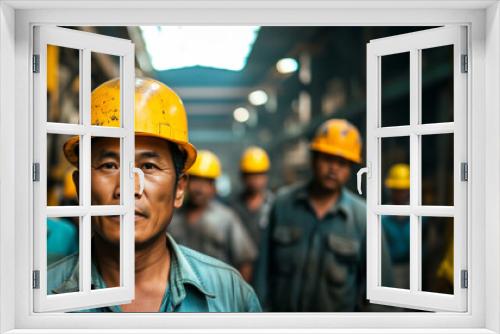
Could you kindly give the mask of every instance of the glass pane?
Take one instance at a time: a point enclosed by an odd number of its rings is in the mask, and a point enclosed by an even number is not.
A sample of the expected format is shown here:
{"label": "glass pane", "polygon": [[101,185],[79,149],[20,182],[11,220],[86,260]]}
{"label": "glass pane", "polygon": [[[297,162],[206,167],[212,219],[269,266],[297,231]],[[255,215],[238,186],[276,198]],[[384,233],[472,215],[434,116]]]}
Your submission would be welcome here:
{"label": "glass pane", "polygon": [[454,94],[453,90],[454,86],[453,65],[453,45],[421,50],[422,86],[422,124],[428,123],[453,122],[454,118],[454,111],[453,104]]}
{"label": "glass pane", "polygon": [[79,79],[80,57],[80,50],[51,45],[47,45],[47,121],[52,122],[76,124],[80,124],[79,109]]}
{"label": "glass pane", "polygon": [[410,141],[409,136],[403,137],[381,138],[381,174],[383,187],[382,188],[381,205],[409,205],[410,183],[410,177],[409,172],[410,168],[409,163]]}
{"label": "glass pane", "polygon": [[79,176],[78,171],[79,167],[78,154],[78,148],[79,136],[55,134],[47,134],[47,206],[60,206],[79,205],[79,201],[77,193],[77,188],[75,182],[79,183]]}
{"label": "glass pane", "polygon": [[91,151],[91,205],[121,205],[120,194],[120,138],[96,137],[91,140],[92,144]]}
{"label": "glass pane", "polygon": [[121,286],[120,262],[121,240],[121,225],[122,216],[118,215],[110,216],[92,216],[92,248],[91,252],[92,260],[92,285],[91,289],[101,289]]}
{"label": "glass pane", "polygon": [[[392,262],[392,270],[393,282],[392,286],[384,285],[384,286],[403,289],[410,289],[410,216],[403,216],[381,215],[381,221],[382,227],[385,234],[391,262]],[[384,263],[382,263],[382,267],[384,267]],[[381,261],[384,261],[383,256]]]}
{"label": "glass pane", "polygon": [[59,218],[47,218],[47,290],[47,294],[58,294],[76,292],[80,291],[78,275],[69,275],[64,269],[79,262],[79,225],[80,217],[74,217],[72,221],[68,218],[57,217]]}
{"label": "glass pane", "polygon": [[454,262],[453,234],[454,226],[454,219],[451,217],[421,217],[422,235],[422,291],[449,294],[453,294],[454,282],[453,266]]}
{"label": "glass pane", "polygon": [[404,53],[389,55],[381,57],[381,127],[409,125],[410,119],[410,52],[404,52]]}
{"label": "glass pane", "polygon": [[450,206],[454,206],[454,172],[453,168],[454,160],[454,139],[453,134],[440,134],[438,135],[425,135],[421,137],[422,149],[421,153],[422,163],[422,196],[421,200],[422,205],[429,205]]}
{"label": "glass pane", "polygon": [[120,127],[120,57],[93,52],[91,54],[91,87],[92,91],[91,100],[91,124],[95,126]]}

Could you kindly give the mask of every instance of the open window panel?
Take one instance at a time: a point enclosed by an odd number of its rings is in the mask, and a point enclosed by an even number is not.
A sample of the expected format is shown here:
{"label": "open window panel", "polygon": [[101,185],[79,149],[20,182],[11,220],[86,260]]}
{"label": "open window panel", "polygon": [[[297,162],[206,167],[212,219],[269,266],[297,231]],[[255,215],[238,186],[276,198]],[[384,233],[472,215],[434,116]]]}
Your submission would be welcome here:
{"label": "open window panel", "polygon": [[[462,279],[467,269],[467,237],[466,233],[467,195],[466,169],[467,157],[466,117],[467,103],[467,62],[466,27],[450,26],[370,41],[367,47],[367,164],[369,171],[367,181],[367,298],[373,303],[430,311],[444,311],[467,312],[467,290],[463,285]],[[407,261],[407,272],[393,274],[403,276],[403,282],[382,283],[382,241],[390,237],[385,228],[386,220],[406,225],[409,230],[408,253],[405,258],[393,259],[393,268],[399,267],[401,261]],[[408,172],[406,184],[397,184],[397,178],[404,178],[405,165]],[[448,287],[436,285],[444,277],[448,279]]]}
{"label": "open window panel", "polygon": [[[34,96],[34,182],[34,219],[33,223],[34,239],[33,288],[34,312],[62,312],[129,303],[134,297],[134,88],[135,84],[134,63],[134,46],[130,41],[56,27],[36,26],[34,30],[33,84]],[[115,234],[116,255],[119,262],[120,281],[103,288],[95,286],[95,257],[92,251],[92,241],[97,223],[113,230]],[[98,185],[93,171],[98,170],[94,165],[92,141],[96,139],[113,141],[116,150],[114,167],[112,171],[118,195],[109,203],[96,200],[92,194]],[[92,122],[91,103],[91,90],[114,76],[119,78],[120,97],[115,106],[113,117],[120,120],[113,126]],[[93,78],[92,68],[99,57],[106,57],[110,66],[115,68],[107,78]],[[59,59],[66,57],[66,63],[73,64],[70,69],[59,67]],[[65,94],[71,94],[70,103],[59,104]],[[50,268],[61,263],[65,263],[55,275]]]}

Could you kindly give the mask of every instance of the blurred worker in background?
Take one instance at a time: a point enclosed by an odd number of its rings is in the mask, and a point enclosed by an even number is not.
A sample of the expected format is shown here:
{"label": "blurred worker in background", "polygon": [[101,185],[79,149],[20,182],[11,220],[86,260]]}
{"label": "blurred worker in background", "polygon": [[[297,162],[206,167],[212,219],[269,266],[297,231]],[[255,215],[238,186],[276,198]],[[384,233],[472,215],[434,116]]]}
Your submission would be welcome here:
{"label": "blurred worker in background", "polygon": [[252,272],[252,264],[257,255],[257,250],[237,214],[227,206],[215,200],[216,192],[215,180],[221,173],[220,161],[211,151],[201,150],[194,164],[187,172],[190,177],[187,189],[187,199],[182,209],[176,212],[168,229],[169,234],[181,244],[216,258],[237,268],[245,280],[249,282]]}
{"label": "blurred worker in background", "polygon": [[[85,312],[207,312],[211,311],[228,312],[261,311],[258,300],[252,289],[235,269],[215,259],[177,244],[165,231],[172,218],[174,208],[180,208],[189,179],[185,172],[196,160],[196,149],[188,141],[187,119],[182,102],[174,92],[162,83],[149,78],[135,78],[135,166],[144,172],[144,191],[140,193],[137,181],[135,187],[135,298],[130,304],[93,308]],[[107,216],[92,216],[92,267],[91,274],[92,290],[120,286],[120,215]],[[91,205],[120,205],[120,151],[120,138],[93,137],[91,143]],[[120,126],[120,79],[114,79],[103,84],[93,91],[91,97],[91,123],[116,127]],[[47,294],[79,292],[79,257],[78,253],[57,262],[47,270]],[[79,135],[66,141],[64,148],[65,155],[69,162],[78,168],[79,150]],[[79,192],[79,169],[73,173],[74,184]]]}
{"label": "blurred worker in background", "polygon": [[[365,301],[364,296],[366,276],[366,205],[364,200],[344,187],[350,176],[353,163],[361,163],[361,140],[358,129],[345,120],[334,119],[327,121],[320,127],[310,145],[311,157],[312,180],[308,183],[278,194],[271,209],[268,226],[262,240],[259,258],[253,282],[262,304],[267,310],[281,312],[322,312],[348,312],[358,310]],[[390,260],[384,241],[382,245],[383,269],[382,282],[384,286],[390,286],[391,276]]]}
{"label": "blurred worker in background", "polygon": [[[393,266],[394,288],[410,289],[410,274],[409,270],[410,262],[410,216],[405,216],[381,215],[382,226],[387,238],[387,242]],[[393,165],[390,169],[384,184],[390,191],[390,205],[409,205],[410,193],[410,165],[401,163]]]}
{"label": "blurred worker in background", "polygon": [[259,247],[262,234],[267,225],[267,221],[270,209],[274,196],[272,192],[267,189],[269,178],[270,161],[267,154],[262,148],[256,147],[250,147],[243,152],[240,164],[240,169],[242,182],[244,187],[242,192],[231,201],[231,205],[242,220],[255,245]]}

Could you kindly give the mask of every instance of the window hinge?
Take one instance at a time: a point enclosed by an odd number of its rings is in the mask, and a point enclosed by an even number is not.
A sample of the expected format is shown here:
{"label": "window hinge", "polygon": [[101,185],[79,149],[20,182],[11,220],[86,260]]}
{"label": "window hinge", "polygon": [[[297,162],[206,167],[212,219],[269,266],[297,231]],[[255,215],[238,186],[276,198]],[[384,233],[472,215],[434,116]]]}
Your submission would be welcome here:
{"label": "window hinge", "polygon": [[38,270],[34,270],[33,273],[33,278],[32,276],[33,282],[33,289],[40,289],[40,271]]}
{"label": "window hinge", "polygon": [[461,181],[468,181],[468,164],[466,163],[461,163]]}
{"label": "window hinge", "polygon": [[36,54],[34,54],[33,57],[33,73],[40,73],[40,55]]}
{"label": "window hinge", "polygon": [[468,287],[468,271],[466,270],[461,270],[461,288],[463,289],[467,289]]}
{"label": "window hinge", "polygon": [[466,55],[461,55],[461,73],[468,73],[468,56]]}
{"label": "window hinge", "polygon": [[40,181],[40,164],[38,163],[34,163],[33,166],[33,181],[38,182]]}

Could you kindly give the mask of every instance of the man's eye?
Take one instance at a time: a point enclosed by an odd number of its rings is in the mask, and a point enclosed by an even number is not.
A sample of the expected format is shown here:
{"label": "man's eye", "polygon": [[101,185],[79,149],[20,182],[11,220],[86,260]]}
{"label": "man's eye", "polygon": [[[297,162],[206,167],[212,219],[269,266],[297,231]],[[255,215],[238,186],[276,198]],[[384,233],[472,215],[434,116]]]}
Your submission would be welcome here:
{"label": "man's eye", "polygon": [[118,167],[115,163],[109,162],[107,163],[105,163],[100,166],[101,169],[118,169]]}
{"label": "man's eye", "polygon": [[145,163],[143,164],[141,169],[154,169],[158,167],[155,164],[151,163]]}

